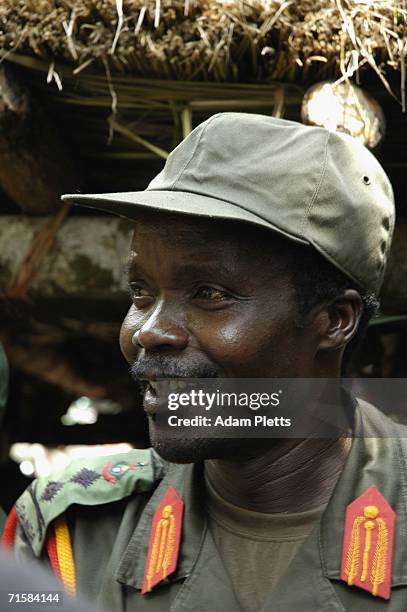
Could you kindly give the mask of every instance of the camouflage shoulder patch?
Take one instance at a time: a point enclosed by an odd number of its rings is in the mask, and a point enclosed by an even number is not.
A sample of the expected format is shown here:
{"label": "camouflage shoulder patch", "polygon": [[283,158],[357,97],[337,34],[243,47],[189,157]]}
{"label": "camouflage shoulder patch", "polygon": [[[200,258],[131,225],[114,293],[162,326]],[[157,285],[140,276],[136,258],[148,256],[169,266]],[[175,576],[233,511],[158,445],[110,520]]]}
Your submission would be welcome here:
{"label": "camouflage shoulder patch", "polygon": [[104,504],[120,500],[136,492],[145,492],[151,489],[155,482],[163,476],[165,464],[152,449],[138,449],[124,453],[74,461],[66,468],[47,477],[41,477],[32,482],[16,503],[18,521],[35,555],[40,556],[44,544],[47,528],[50,523],[74,504],[91,506]]}

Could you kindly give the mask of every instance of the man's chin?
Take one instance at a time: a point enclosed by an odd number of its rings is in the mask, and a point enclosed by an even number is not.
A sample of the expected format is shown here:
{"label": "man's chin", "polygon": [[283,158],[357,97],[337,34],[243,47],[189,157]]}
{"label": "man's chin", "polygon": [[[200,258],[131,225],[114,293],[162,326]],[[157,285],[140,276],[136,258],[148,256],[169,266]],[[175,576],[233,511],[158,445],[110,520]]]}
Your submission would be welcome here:
{"label": "man's chin", "polygon": [[[157,453],[165,460],[174,463],[183,464],[194,463],[210,459],[222,459],[237,460],[242,459],[246,456],[251,456],[256,455],[262,445],[259,445],[259,440],[249,439],[251,440],[233,438],[223,439],[219,438],[177,437],[174,435],[168,435],[168,432],[157,430],[150,421],[150,438],[151,444]],[[265,443],[270,446],[270,441],[262,440],[264,447]]]}
{"label": "man's chin", "polygon": [[181,438],[177,438],[174,436],[167,436],[158,434],[150,429],[150,436],[151,444],[157,453],[165,460],[174,463],[184,464],[199,462],[211,458],[217,457],[221,451],[220,447],[222,442],[221,440],[211,439]]}

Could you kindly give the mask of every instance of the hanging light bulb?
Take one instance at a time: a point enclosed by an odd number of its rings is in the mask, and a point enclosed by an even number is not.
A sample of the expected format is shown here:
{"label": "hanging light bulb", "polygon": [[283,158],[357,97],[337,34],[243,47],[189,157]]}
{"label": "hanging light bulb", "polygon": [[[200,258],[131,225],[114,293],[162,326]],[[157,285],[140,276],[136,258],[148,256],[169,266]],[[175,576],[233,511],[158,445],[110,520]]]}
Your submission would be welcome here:
{"label": "hanging light bulb", "polygon": [[339,131],[347,133],[361,141],[369,149],[375,148],[383,138],[385,133],[385,119],[383,111],[375,99],[360,88],[347,81],[337,83],[326,81],[313,86],[305,93],[302,104],[301,113],[302,121],[307,124],[323,127],[333,131]]}

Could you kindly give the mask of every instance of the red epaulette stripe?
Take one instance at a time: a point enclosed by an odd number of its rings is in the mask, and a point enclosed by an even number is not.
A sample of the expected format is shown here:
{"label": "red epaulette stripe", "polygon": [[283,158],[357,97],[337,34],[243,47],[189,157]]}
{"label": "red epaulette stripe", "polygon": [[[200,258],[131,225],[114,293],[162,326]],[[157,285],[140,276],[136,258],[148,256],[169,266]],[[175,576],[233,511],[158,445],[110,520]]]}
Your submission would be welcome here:
{"label": "red epaulette stripe", "polygon": [[7,518],[3,531],[2,538],[1,537],[3,547],[8,550],[10,550],[13,548],[15,537],[17,525],[17,515],[16,508],[14,505]]}
{"label": "red epaulette stripe", "polygon": [[47,545],[47,550],[50,561],[54,573],[61,581],[62,579],[57,550],[55,532],[53,526],[50,533],[48,537],[46,547]]}

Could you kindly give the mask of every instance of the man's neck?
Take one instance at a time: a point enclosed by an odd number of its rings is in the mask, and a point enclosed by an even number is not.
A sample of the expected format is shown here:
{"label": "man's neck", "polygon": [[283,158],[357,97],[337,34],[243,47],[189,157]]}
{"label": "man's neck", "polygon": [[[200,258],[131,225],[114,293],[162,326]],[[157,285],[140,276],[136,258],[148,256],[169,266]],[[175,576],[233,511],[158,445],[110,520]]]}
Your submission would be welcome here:
{"label": "man's neck", "polygon": [[276,441],[273,447],[260,455],[249,459],[235,460],[206,460],[205,467],[207,477],[214,488],[229,503],[254,511],[269,513],[291,513],[307,511],[327,504],[343,467],[351,446],[351,438],[342,438],[337,440],[327,439],[287,440]]}

